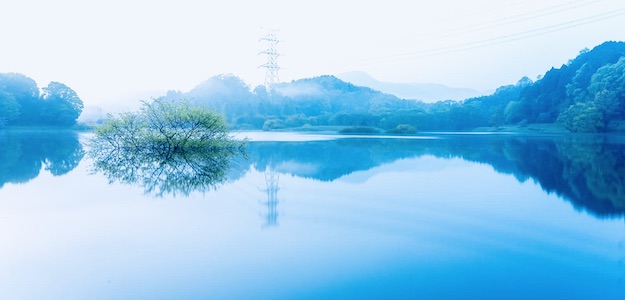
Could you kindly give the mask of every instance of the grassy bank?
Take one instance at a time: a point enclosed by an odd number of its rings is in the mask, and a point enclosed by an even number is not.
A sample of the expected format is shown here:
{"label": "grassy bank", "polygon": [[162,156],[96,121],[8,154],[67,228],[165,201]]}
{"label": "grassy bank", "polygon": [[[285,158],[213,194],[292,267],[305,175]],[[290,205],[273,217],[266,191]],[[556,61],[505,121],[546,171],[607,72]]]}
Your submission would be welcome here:
{"label": "grassy bank", "polygon": [[94,130],[92,126],[83,125],[81,124],[70,126],[7,126],[0,128],[0,130],[15,131],[60,131],[64,130],[71,131],[89,131]]}
{"label": "grassy bank", "polygon": [[552,123],[535,123],[537,124],[517,125],[507,125],[495,127],[482,127],[476,128],[469,131],[476,132],[500,132],[523,133],[558,133],[567,134],[571,132],[562,126],[563,125]]}

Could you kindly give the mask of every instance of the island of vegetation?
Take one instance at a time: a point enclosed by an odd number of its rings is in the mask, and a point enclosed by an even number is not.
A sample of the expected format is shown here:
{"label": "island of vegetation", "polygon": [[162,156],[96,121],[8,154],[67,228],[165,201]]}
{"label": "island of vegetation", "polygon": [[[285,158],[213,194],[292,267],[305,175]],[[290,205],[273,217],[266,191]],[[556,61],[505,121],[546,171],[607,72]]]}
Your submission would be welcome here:
{"label": "island of vegetation", "polygon": [[237,140],[230,135],[223,116],[202,107],[194,106],[183,100],[172,101],[163,99],[156,99],[151,102],[144,102],[140,110],[135,113],[128,112],[109,116],[104,124],[96,128],[94,137],[89,140],[88,153],[94,161],[94,171],[103,173],[111,182],[116,181],[124,183],[142,185],[147,193],[153,193],[159,196],[168,193],[181,193],[186,195],[193,191],[204,191],[214,187],[227,179],[227,172],[235,156],[246,156],[245,148],[246,140]]}

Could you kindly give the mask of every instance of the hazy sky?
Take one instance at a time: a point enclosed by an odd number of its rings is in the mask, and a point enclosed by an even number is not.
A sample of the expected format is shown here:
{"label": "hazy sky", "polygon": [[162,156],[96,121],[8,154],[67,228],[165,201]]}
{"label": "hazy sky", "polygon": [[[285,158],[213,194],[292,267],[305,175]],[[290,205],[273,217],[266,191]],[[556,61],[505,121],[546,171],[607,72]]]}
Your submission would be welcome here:
{"label": "hazy sky", "polygon": [[621,0],[519,0],[353,1],[323,0],[307,1],[253,0],[205,1],[144,1],[26,0],[14,1],[2,0],[0,11],[0,72],[18,72],[35,79],[41,88],[51,81],[59,81],[73,88],[87,105],[119,100],[131,94],[172,89],[185,91],[214,75],[230,73],[240,77],[253,87],[264,82],[264,70],[257,67],[266,61],[260,53],[266,46],[258,40],[265,34],[261,27],[277,28],[281,42],[277,48],[284,55],[279,58],[281,81],[288,81],[308,77],[352,71],[365,71],[379,80],[395,82],[432,82],[484,90],[515,82],[524,75],[533,79],[553,67],[559,67],[585,48],[591,48],[607,40],[625,40],[625,3]]}

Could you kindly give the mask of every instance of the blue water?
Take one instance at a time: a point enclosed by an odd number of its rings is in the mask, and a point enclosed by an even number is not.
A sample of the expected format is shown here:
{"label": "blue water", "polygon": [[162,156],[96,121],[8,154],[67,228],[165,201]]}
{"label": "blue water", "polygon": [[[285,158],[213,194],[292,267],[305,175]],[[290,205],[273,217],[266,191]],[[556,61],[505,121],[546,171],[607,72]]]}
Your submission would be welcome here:
{"label": "blue water", "polygon": [[240,133],[251,137],[248,160],[239,159],[225,182],[184,195],[153,195],[142,184],[129,184],[93,171],[93,160],[84,155],[86,134],[0,134],[0,271],[0,299],[622,299],[625,288],[625,200],[621,196],[625,147],[619,137],[584,137],[427,135],[420,138],[385,137],[367,138],[316,135]]}

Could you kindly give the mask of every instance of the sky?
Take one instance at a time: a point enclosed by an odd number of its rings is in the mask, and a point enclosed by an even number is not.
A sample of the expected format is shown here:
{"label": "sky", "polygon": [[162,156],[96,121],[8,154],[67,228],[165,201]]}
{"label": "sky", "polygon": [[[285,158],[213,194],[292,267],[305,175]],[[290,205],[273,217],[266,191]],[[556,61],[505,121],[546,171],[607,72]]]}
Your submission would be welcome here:
{"label": "sky", "polygon": [[277,30],[281,82],[323,75],[333,75],[353,71],[363,71],[381,81],[409,83],[436,83],[485,91],[516,82],[524,76],[535,79],[553,67],[559,67],[585,48],[592,48],[608,40],[625,41],[625,3],[621,0],[518,0],[354,1],[325,0],[305,1],[265,0],[194,1],[126,0],[91,1],[79,0],[26,0],[16,1],[0,0],[0,73],[15,72],[31,77],[42,87],[55,80],[73,88],[86,105],[100,105],[144,97],[170,90],[187,91],[208,78],[221,74],[235,74],[252,87],[263,83],[266,70],[258,67],[266,62],[266,56],[260,53],[268,47],[261,39],[270,27]]}

